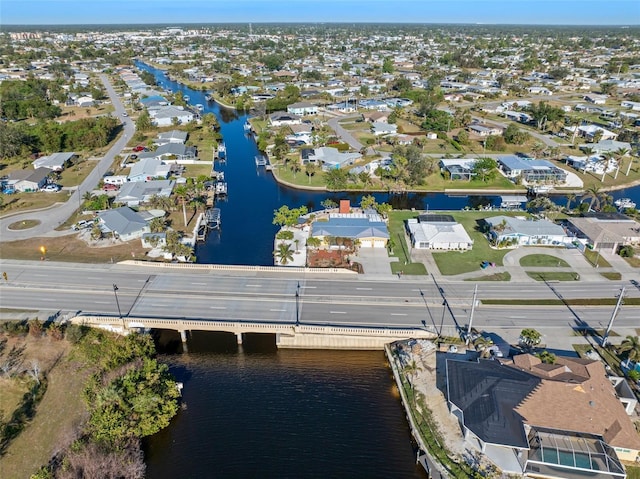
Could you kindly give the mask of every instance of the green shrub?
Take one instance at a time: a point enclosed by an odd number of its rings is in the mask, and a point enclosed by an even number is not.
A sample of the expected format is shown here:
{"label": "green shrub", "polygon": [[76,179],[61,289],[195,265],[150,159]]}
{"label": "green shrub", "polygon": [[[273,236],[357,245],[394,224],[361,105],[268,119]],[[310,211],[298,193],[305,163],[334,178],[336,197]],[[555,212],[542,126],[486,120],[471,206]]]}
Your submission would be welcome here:
{"label": "green shrub", "polygon": [[289,230],[281,230],[276,234],[276,238],[282,240],[292,240],[294,236],[293,232]]}

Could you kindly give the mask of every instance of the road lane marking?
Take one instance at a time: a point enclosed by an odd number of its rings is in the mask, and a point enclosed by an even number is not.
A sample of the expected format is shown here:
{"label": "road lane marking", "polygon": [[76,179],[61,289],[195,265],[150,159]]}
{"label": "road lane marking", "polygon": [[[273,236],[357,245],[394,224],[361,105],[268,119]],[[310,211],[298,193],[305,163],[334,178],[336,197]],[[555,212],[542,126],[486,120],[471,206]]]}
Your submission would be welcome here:
{"label": "road lane marking", "polygon": [[365,288],[360,287],[356,288],[356,290],[372,290],[372,288]]}
{"label": "road lane marking", "polygon": [[525,316],[509,316],[510,319],[524,319],[527,317]]}
{"label": "road lane marking", "polygon": [[51,302],[56,301],[55,299],[47,298],[41,298],[41,301],[47,301]]}
{"label": "road lane marking", "polygon": [[213,309],[219,309],[223,310],[228,308],[225,307],[217,306],[211,306],[208,308]]}
{"label": "road lane marking", "polygon": [[192,285],[205,285],[208,283],[200,282],[191,282]]}
{"label": "road lane marking", "polygon": [[346,314],[346,312],[342,311],[330,311],[330,314]]}
{"label": "road lane marking", "polygon": [[312,286],[300,286],[301,289],[315,289],[318,287]]}
{"label": "road lane marking", "polygon": [[390,313],[392,317],[393,316],[407,316],[407,314],[403,313]]}
{"label": "road lane marking", "polygon": [[270,309],[271,312],[283,312],[287,310],[284,309]]}
{"label": "road lane marking", "polygon": [[249,287],[255,287],[260,288],[263,286],[259,284],[248,284],[244,286]]}
{"label": "road lane marking", "polygon": [[106,301],[94,301],[94,303],[99,304],[110,304],[110,302]]}

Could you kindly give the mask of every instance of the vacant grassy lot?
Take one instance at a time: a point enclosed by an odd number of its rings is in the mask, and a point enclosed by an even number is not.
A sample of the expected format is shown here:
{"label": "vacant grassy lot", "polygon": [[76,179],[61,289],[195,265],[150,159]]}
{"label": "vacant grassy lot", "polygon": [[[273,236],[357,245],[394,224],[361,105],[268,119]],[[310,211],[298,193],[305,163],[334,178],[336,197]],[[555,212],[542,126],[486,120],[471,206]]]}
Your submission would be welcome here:
{"label": "vacant grassy lot", "polygon": [[53,261],[62,261],[88,263],[105,263],[112,260],[115,262],[133,258],[143,259],[146,251],[142,248],[140,240],[133,240],[129,243],[121,244],[121,243],[106,247],[90,247],[83,241],[79,239],[74,235],[60,237],[46,238],[34,238],[25,240],[2,243],[0,247],[0,257],[22,260],[40,260],[41,255],[40,250],[41,245],[46,247],[46,259]]}
{"label": "vacant grassy lot", "polygon": [[17,193],[10,195],[3,195],[3,202],[0,208],[0,214],[3,216],[9,212],[13,213],[20,210],[26,211],[32,209],[39,209],[48,207],[60,202],[66,202],[69,198],[69,193],[65,191],[61,191],[56,193],[48,192]]}
{"label": "vacant grassy lot", "polygon": [[525,256],[520,259],[520,266],[527,267],[569,267],[569,264],[563,260],[557,257],[551,255],[539,254],[534,254]]}
{"label": "vacant grassy lot", "polygon": [[[5,454],[0,460],[0,468],[3,478],[27,478],[40,467],[48,462],[54,452],[62,445],[66,445],[72,438],[72,432],[86,414],[81,392],[88,373],[70,360],[68,355],[70,348],[66,341],[56,341],[46,337],[38,338],[27,336],[23,338],[9,338],[10,344],[25,347],[22,358],[25,365],[30,365],[32,360],[37,360],[48,380],[47,390],[37,409],[36,415],[21,433],[10,444]],[[5,411],[5,416],[12,413],[16,405],[14,394],[5,394],[4,383],[0,398],[0,409]],[[2,380],[18,384],[18,380]]]}

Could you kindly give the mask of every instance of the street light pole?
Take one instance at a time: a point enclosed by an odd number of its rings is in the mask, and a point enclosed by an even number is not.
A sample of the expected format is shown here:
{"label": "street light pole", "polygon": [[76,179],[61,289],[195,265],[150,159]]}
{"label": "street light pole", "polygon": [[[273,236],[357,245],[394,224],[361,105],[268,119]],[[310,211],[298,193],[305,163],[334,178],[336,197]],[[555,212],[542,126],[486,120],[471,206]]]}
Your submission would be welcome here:
{"label": "street light pole", "polygon": [[117,306],[119,318],[122,320],[123,332],[125,327],[125,326],[123,317],[121,311],[117,294],[118,288],[116,284],[114,282],[113,287],[113,289]]}
{"label": "street light pole", "polygon": [[608,325],[604,335],[602,339],[602,348],[606,347],[608,340],[609,335],[612,328],[613,323],[622,304],[624,298],[625,292],[625,287],[622,288],[618,297],[618,300],[615,307],[613,311]]}
{"label": "street light pole", "polygon": [[299,296],[300,284],[298,280],[295,294],[296,306],[296,316],[295,327],[299,326]]}

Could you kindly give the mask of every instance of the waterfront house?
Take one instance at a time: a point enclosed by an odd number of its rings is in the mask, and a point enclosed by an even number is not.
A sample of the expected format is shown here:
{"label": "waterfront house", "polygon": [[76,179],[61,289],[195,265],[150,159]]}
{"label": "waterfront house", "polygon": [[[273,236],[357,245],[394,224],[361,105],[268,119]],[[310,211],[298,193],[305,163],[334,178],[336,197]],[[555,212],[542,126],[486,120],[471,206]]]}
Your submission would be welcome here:
{"label": "waterfront house", "polygon": [[382,248],[386,247],[389,237],[387,225],[379,215],[375,213],[331,213],[327,221],[315,221],[312,225],[311,236],[318,238],[325,243],[329,244],[331,238],[346,238],[359,241],[361,247],[368,248]]}
{"label": "waterfront house", "polygon": [[496,216],[483,219],[487,227],[488,233],[494,244],[507,244],[518,246],[561,245],[570,243],[573,238],[567,235],[564,228],[548,220],[541,219],[537,220],[506,216]]}
{"label": "waterfront house", "polygon": [[475,176],[474,167],[476,159],[466,159],[462,158],[456,159],[450,159],[442,158],[439,163],[441,172],[446,172],[449,176],[449,180],[463,180],[470,181]]}
{"label": "waterfront house", "polygon": [[155,159],[164,161],[164,162],[188,160],[195,160],[197,155],[196,147],[191,146],[187,146],[181,143],[169,142],[160,146],[154,151],[140,153],[138,157],[140,161],[148,159]]}
{"label": "waterfront house", "polygon": [[581,217],[571,217],[566,220],[567,229],[573,233],[581,243],[594,250],[610,251],[614,255],[620,245],[636,245],[640,244],[640,224],[635,220],[620,213],[588,213]]}
{"label": "waterfront house", "polygon": [[295,114],[284,112],[273,112],[269,117],[269,123],[273,126],[295,125],[303,123],[301,117]]}
{"label": "waterfront house", "polygon": [[504,472],[517,475],[528,474],[550,478],[582,477],[589,475],[603,479],[622,479],[627,476],[620,460],[635,461],[640,449],[640,440],[600,361],[558,356],[554,364],[546,364],[531,354],[521,354],[510,360],[468,360],[446,359],[446,395],[450,411],[458,419],[466,440],[477,444],[481,451]]}
{"label": "waterfront house", "polygon": [[351,165],[363,156],[359,153],[355,152],[351,153],[345,152],[341,152],[337,149],[332,147],[321,147],[317,148],[305,148],[301,150],[301,164],[314,163],[321,166],[323,170],[327,170],[341,167]]}
{"label": "waterfront house", "polygon": [[119,208],[113,209],[98,213],[99,223],[100,229],[105,233],[112,233],[115,237],[124,241],[129,241],[137,238],[141,238],[143,234],[150,231],[148,224],[144,217],[127,206],[124,206]]}
{"label": "waterfront house", "polygon": [[193,113],[183,108],[170,105],[162,107],[151,109],[148,110],[154,125],[160,127],[170,126],[176,123],[179,124],[185,124],[193,121],[194,117]]}
{"label": "waterfront house", "polygon": [[432,214],[422,214],[417,218],[407,219],[406,225],[411,241],[412,247],[416,249],[445,250],[458,250],[462,251],[472,249],[473,245],[473,241],[468,234],[462,225],[455,221],[452,216],[448,215]]}
{"label": "waterfront house", "polygon": [[528,183],[546,182],[564,184],[567,178],[567,172],[555,166],[552,162],[545,160],[540,160],[529,158],[524,158],[514,155],[501,155],[497,157],[499,169],[510,179],[515,180],[519,178]]}
{"label": "waterfront house", "polygon": [[135,207],[147,202],[152,196],[169,197],[171,194],[175,185],[175,180],[155,180],[145,182],[141,181],[129,182],[123,184],[117,194],[114,201],[131,207]]}

